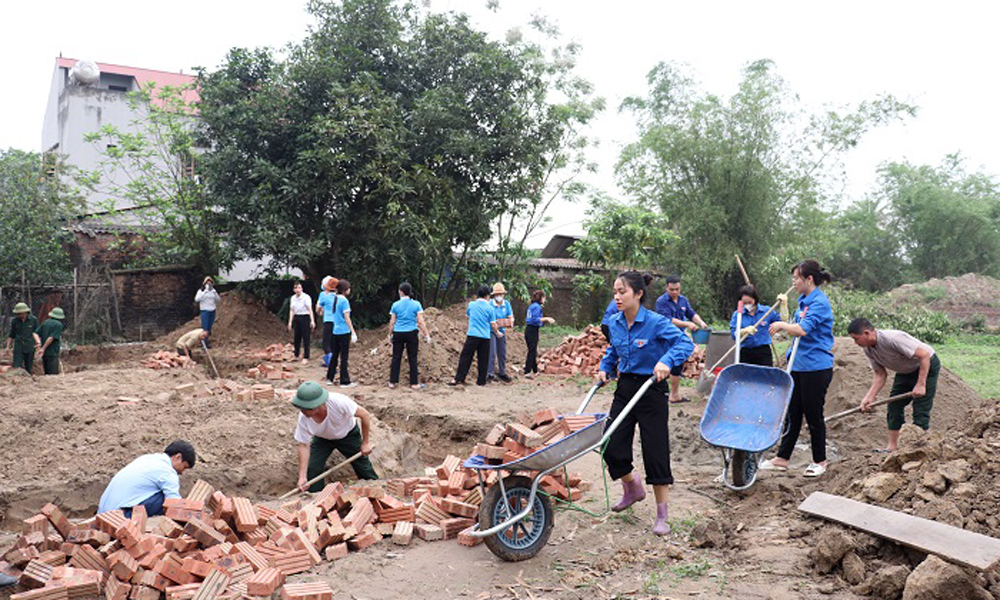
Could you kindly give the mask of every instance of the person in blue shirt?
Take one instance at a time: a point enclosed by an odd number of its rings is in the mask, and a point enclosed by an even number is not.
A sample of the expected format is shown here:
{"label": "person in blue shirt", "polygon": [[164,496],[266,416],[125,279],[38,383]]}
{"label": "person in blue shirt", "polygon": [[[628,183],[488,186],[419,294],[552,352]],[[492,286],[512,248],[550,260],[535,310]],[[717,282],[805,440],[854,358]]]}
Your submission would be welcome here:
{"label": "person in blue shirt", "polygon": [[495,313],[498,326],[496,333],[491,335],[490,350],[487,369],[489,382],[498,379],[509,383],[511,380],[506,371],[506,328],[514,326],[513,310],[509,301],[505,299],[506,291],[502,283],[497,282],[493,287],[491,297],[491,304]]}
{"label": "person in blue shirt", "polygon": [[392,357],[390,367],[390,377],[388,387],[394,389],[399,381],[402,356],[405,347],[409,368],[409,381],[412,389],[420,389],[426,386],[418,382],[418,356],[419,342],[418,329],[424,336],[427,343],[431,344],[431,337],[428,332],[421,303],[412,299],[413,291],[412,285],[407,282],[402,282],[398,289],[400,299],[394,302],[390,310],[389,335],[392,345]]}
{"label": "person in blue shirt", "polygon": [[646,380],[654,376],[658,384],[650,387],[611,436],[603,454],[612,480],[622,479],[623,497],[611,510],[618,512],[645,498],[646,492],[641,478],[633,469],[632,447],[635,427],[639,426],[643,459],[647,480],[653,487],[657,505],[657,516],[653,529],[656,535],[667,535],[671,529],[668,523],[668,486],[673,483],[670,461],[669,428],[669,406],[662,382],[668,378],[673,368],[683,364],[694,351],[694,342],[668,319],[641,306],[652,275],[630,271],[619,274],[614,283],[615,300],[620,311],[609,323],[611,340],[600,365],[598,381],[605,384],[617,367],[619,374],[607,426],[615,420]]}
{"label": "person in blue shirt", "polygon": [[358,339],[351,317],[351,306],[348,299],[351,289],[349,281],[345,279],[339,279],[337,283],[337,294],[333,311],[333,324],[331,349],[332,353],[329,361],[326,379],[329,385],[333,384],[337,371],[338,357],[340,361],[340,387],[347,388],[354,387],[358,384],[352,382],[349,373],[349,350],[351,344],[357,343]]}
{"label": "person in blue shirt", "polygon": [[179,476],[186,470],[194,467],[197,458],[193,445],[184,440],[175,440],[167,446],[164,452],[140,456],[119,471],[112,479],[104,491],[99,502],[98,513],[121,509],[127,518],[131,518],[132,508],[138,505],[144,505],[148,516],[162,515],[164,500],[170,498],[181,498]]}
{"label": "person in blue shirt", "polygon": [[477,298],[469,303],[466,312],[469,320],[466,340],[460,355],[458,367],[454,379],[446,384],[450,386],[464,385],[466,377],[471,367],[473,356],[477,358],[477,385],[484,386],[487,382],[487,372],[491,332],[503,336],[499,332],[494,309],[489,298],[492,289],[486,285],[478,287]]}
{"label": "person in blue shirt", "polygon": [[794,386],[786,418],[786,432],[781,440],[777,456],[760,464],[762,470],[787,471],[790,458],[798,438],[804,416],[810,430],[812,462],[805,470],[805,477],[818,477],[825,473],[827,466],[824,412],[825,397],[833,375],[834,316],[829,300],[819,286],[831,280],[831,275],[814,260],[807,260],[792,268],[793,284],[800,295],[794,322],[774,322],[769,329],[772,336],[781,330],[800,339],[791,372]]}
{"label": "person in blue shirt", "polygon": [[742,328],[740,332],[736,332],[737,320],[737,311],[733,312],[730,323],[731,338],[735,340],[744,332],[748,334],[741,345],[740,358],[741,363],[772,367],[773,359],[771,347],[772,340],[768,329],[771,324],[780,320],[780,315],[777,310],[771,313],[755,328],[755,324],[771,309],[766,305],[761,305],[755,287],[751,285],[745,285],[739,289],[738,293],[743,304]]}
{"label": "person in blue shirt", "polygon": [[323,321],[322,341],[324,357],[328,364],[332,353],[333,330],[334,312],[338,297],[336,292],[338,283],[337,279],[328,275],[322,280],[321,287],[322,290],[317,299],[316,314],[322,317]]}
{"label": "person in blue shirt", "polygon": [[608,324],[611,318],[619,312],[615,300],[612,298],[602,317],[601,325],[601,329],[606,339],[610,344],[610,332]]}
{"label": "person in blue shirt", "polygon": [[545,293],[541,290],[535,290],[532,295],[532,303],[527,307],[524,336],[527,347],[527,354],[525,366],[525,373],[527,378],[531,379],[538,373],[537,360],[537,349],[539,340],[540,328],[547,324],[552,324],[556,321],[552,318],[543,316],[543,309],[546,299]]}
{"label": "person in blue shirt", "polygon": [[[707,325],[695,311],[686,297],[681,294],[681,278],[676,275],[670,275],[665,278],[666,292],[657,299],[655,305],[655,311],[671,320],[677,327],[695,331],[701,328],[707,328]],[[669,401],[674,404],[688,401],[679,394],[679,382],[682,371],[683,365],[677,365],[670,375],[670,394]]]}

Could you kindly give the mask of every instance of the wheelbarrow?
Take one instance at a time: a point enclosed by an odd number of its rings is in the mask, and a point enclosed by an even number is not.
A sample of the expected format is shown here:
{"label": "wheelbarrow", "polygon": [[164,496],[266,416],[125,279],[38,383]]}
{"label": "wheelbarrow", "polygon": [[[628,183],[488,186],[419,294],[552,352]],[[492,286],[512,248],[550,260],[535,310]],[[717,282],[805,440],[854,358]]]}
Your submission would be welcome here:
{"label": "wheelbarrow", "polygon": [[[501,559],[512,562],[526,560],[535,557],[547,543],[554,523],[553,498],[539,489],[542,478],[591,452],[603,453],[603,446],[655,380],[652,376],[636,393],[615,420],[607,428],[608,413],[584,413],[601,384],[596,384],[590,389],[575,414],[592,414],[595,422],[550,445],[517,460],[497,465],[488,464],[483,456],[475,455],[466,460],[462,466],[476,471],[483,499],[479,513],[479,523],[471,535],[482,538],[490,551]],[[498,471],[496,482],[487,488],[485,474],[491,471]],[[569,507],[596,516],[602,516],[574,506],[571,501],[564,503]],[[605,477],[606,513],[610,505]]]}
{"label": "wheelbarrow", "polygon": [[[775,445],[782,437],[785,418],[793,390],[793,381],[790,374],[795,358],[800,338],[795,338],[786,370],[778,368],[739,363],[739,345],[735,351],[734,364],[728,366],[720,372],[702,415],[700,430],[703,439],[721,451],[723,462],[722,481],[725,486],[735,491],[746,490],[755,483],[761,458],[764,452]],[[742,303],[739,304],[737,322],[737,332],[741,325]]]}

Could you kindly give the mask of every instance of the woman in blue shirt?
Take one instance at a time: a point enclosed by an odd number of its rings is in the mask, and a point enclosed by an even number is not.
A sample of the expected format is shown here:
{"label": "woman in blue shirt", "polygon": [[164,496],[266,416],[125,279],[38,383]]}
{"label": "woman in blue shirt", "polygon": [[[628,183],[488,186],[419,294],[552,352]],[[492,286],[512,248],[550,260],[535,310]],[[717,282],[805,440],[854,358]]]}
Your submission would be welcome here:
{"label": "woman in blue shirt", "polygon": [[539,340],[540,328],[547,324],[551,324],[555,322],[552,318],[543,316],[543,306],[546,300],[545,293],[541,290],[536,290],[532,295],[532,302],[528,307],[526,315],[524,336],[527,347],[527,354],[525,368],[526,377],[530,379],[533,375],[538,373],[537,362],[537,348]]}
{"label": "woman in blue shirt", "polygon": [[653,485],[657,506],[657,517],[652,531],[658,535],[667,535],[671,529],[668,523],[668,487],[673,481],[670,463],[668,386],[665,382],[672,368],[683,364],[695,350],[692,341],[668,319],[641,306],[652,275],[630,271],[619,274],[614,284],[616,304],[620,312],[612,317],[609,322],[610,344],[601,363],[597,381],[605,383],[617,367],[619,375],[608,422],[609,427],[639,389],[651,376],[656,378],[657,384],[649,388],[609,439],[603,456],[613,480],[622,479],[624,497],[611,509],[617,513],[645,498],[646,492],[641,477],[633,471],[632,447],[635,427],[639,426],[644,466],[648,482]]}
{"label": "woman in blue shirt", "polygon": [[776,310],[772,312],[758,326],[754,325],[770,310],[769,306],[759,304],[759,297],[753,285],[746,285],[739,289],[740,298],[743,304],[742,328],[740,332],[736,332],[737,320],[737,311],[734,312],[730,322],[731,338],[736,340],[739,334],[746,332],[748,335],[741,344],[740,361],[742,363],[772,367],[773,363],[771,347],[772,340],[768,329],[771,324],[780,320],[780,315]]}
{"label": "woman in blue shirt", "polygon": [[762,462],[760,469],[787,472],[791,455],[797,441],[804,416],[810,430],[812,461],[803,474],[807,477],[818,477],[825,473],[827,466],[824,412],[825,397],[833,375],[834,316],[829,300],[819,286],[831,280],[831,275],[814,260],[806,260],[792,269],[793,283],[799,295],[798,310],[792,322],[776,322],[769,327],[772,336],[781,330],[800,339],[791,372],[794,386],[786,420],[786,434],[782,437],[776,458]]}
{"label": "woman in blue shirt", "polygon": [[505,299],[506,291],[502,283],[497,282],[493,287],[491,297],[491,304],[495,313],[498,327],[496,334],[491,337],[490,346],[490,351],[487,370],[488,374],[488,381],[500,380],[509,383],[511,380],[506,371],[506,328],[514,326],[513,310],[510,302]]}
{"label": "woman in blue shirt", "polygon": [[352,382],[349,373],[349,348],[352,343],[356,343],[358,338],[351,319],[351,306],[347,297],[352,289],[347,279],[338,279],[337,284],[337,293],[334,299],[332,337],[331,348],[332,352],[329,362],[326,378],[328,383],[332,385],[336,376],[338,357],[340,361],[340,387],[350,388],[358,385]]}
{"label": "woman in blue shirt", "polygon": [[325,358],[328,364],[332,353],[333,333],[333,326],[335,306],[338,297],[336,292],[338,281],[335,277],[327,276],[323,278],[321,285],[322,290],[317,298],[316,313],[323,318],[322,345]]}
{"label": "woman in blue shirt", "polygon": [[392,355],[390,371],[389,389],[395,388],[399,381],[402,356],[405,347],[409,368],[409,381],[412,389],[420,389],[426,386],[418,382],[418,354],[419,342],[418,329],[424,336],[428,344],[432,341],[427,329],[422,306],[420,302],[412,299],[413,290],[411,284],[407,282],[402,282],[398,289],[400,299],[393,303],[390,312],[389,328],[391,332],[389,336],[392,344]]}
{"label": "woman in blue shirt", "polygon": [[482,386],[486,385],[491,332],[498,334],[495,312],[489,298],[492,289],[485,285],[478,288],[476,300],[469,302],[466,313],[469,319],[467,337],[461,353],[455,378],[446,385],[452,386],[463,385],[471,367],[473,355],[477,357],[477,385]]}

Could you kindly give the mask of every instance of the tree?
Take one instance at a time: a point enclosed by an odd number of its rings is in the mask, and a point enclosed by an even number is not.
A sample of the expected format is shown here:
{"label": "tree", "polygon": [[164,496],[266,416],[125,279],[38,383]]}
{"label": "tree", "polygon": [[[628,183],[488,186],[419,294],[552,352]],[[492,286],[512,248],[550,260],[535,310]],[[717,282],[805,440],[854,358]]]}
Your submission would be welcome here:
{"label": "tree", "polygon": [[887,95],[846,110],[829,110],[821,115],[806,116],[770,61],[760,60],[747,65],[737,92],[728,99],[698,91],[692,79],[675,66],[661,62],[648,74],[649,90],[647,97],[626,99],[622,107],[636,115],[640,138],[623,149],[617,172],[624,189],[639,201],[669,215],[671,226],[681,239],[679,251],[668,267],[684,276],[688,292],[715,314],[728,314],[735,299],[735,290],[743,281],[732,255],[739,254],[755,274],[754,281],[760,288],[784,289],[791,257],[786,248],[800,250],[794,261],[812,255],[819,228],[827,232],[833,200],[829,173],[845,151],[856,146],[869,129],[915,113],[914,108]]}
{"label": "tree", "polygon": [[390,290],[404,277],[422,290],[447,291],[460,278],[464,263],[490,238],[495,221],[536,190],[548,167],[545,159],[560,141],[560,120],[548,104],[545,80],[523,48],[489,39],[471,27],[464,15],[423,15],[412,6],[387,0],[328,2],[315,0],[308,6],[319,22],[304,42],[290,47],[283,61],[267,50],[232,50],[219,70],[201,73],[201,115],[211,147],[204,157],[205,172],[226,231],[228,257],[272,258],[273,264],[298,266],[313,280],[329,273],[350,278],[359,296]]}
{"label": "tree", "polygon": [[37,153],[9,149],[0,153],[0,287],[22,285],[22,276],[29,282],[55,283],[65,281],[69,276],[69,260],[65,245],[72,241],[72,236],[65,228],[69,220],[80,212],[82,205],[81,198],[65,185],[56,173],[68,170],[55,155],[43,158]]}
{"label": "tree", "polygon": [[679,240],[671,228],[667,217],[657,212],[638,205],[619,203],[605,196],[598,196],[593,201],[584,225],[588,236],[574,243],[569,249],[575,258],[589,266],[612,269],[654,270],[667,263]]}
{"label": "tree", "polygon": [[903,256],[903,248],[898,229],[893,225],[891,209],[877,199],[866,198],[853,204],[833,219],[833,244],[826,262],[831,272],[836,276],[837,282],[848,287],[873,292],[882,292],[890,290],[908,281],[911,271]]}
{"label": "tree", "polygon": [[152,83],[146,88],[129,93],[128,104],[135,117],[126,131],[108,124],[85,136],[102,156],[100,168],[80,178],[91,190],[103,192],[111,198],[105,205],[111,220],[120,215],[121,206],[139,208],[131,213],[144,228],[144,236],[148,243],[146,256],[140,260],[148,264],[191,264],[205,273],[217,273],[221,260],[217,220],[198,172],[198,163],[201,146],[197,137],[197,105],[190,96],[191,86],[157,88]]}

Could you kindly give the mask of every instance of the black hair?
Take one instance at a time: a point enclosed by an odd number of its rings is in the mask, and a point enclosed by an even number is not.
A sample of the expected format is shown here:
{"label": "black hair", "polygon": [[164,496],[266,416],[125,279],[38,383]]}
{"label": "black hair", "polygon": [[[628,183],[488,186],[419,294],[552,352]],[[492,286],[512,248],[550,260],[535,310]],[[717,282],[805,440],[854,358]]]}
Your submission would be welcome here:
{"label": "black hair", "polygon": [[303,286],[303,282],[300,280],[295,280],[293,283],[293,289],[297,286],[301,287]]}
{"label": "black hair", "polygon": [[164,453],[171,457],[175,455],[180,454],[183,461],[189,465],[189,468],[194,468],[196,461],[196,453],[193,445],[189,442],[182,440],[175,440],[168,445],[164,451]]}
{"label": "black hair", "polygon": [[545,296],[544,290],[535,290],[531,296],[532,302],[540,303]]}
{"label": "black hair", "polygon": [[739,288],[738,293],[738,297],[741,298],[745,296],[751,297],[755,303],[759,304],[759,298],[756,290],[753,285],[744,285]]}
{"label": "black hair", "polygon": [[477,290],[477,298],[489,298],[491,293],[492,288],[486,285],[481,285]]}
{"label": "black hair", "polygon": [[398,291],[409,297],[413,295],[413,289],[412,285],[408,282],[404,282],[399,285]]}
{"label": "black hair", "polygon": [[819,286],[824,283],[830,282],[832,278],[831,274],[821,267],[817,261],[811,259],[803,261],[792,268],[791,272],[793,275],[797,269],[799,275],[802,279],[806,279],[811,276],[815,285]]}
{"label": "black hair", "polygon": [[681,283],[681,279],[680,276],[676,275],[669,275],[665,277],[665,284]]}
{"label": "black hair", "polygon": [[624,281],[627,286],[631,288],[636,295],[642,294],[640,298],[640,304],[643,303],[646,297],[646,289],[654,277],[648,273],[640,273],[634,270],[619,273],[615,280],[620,279]]}
{"label": "black hair", "polygon": [[865,331],[873,331],[876,329],[868,319],[859,317],[852,320],[848,327],[848,334],[852,334],[857,335],[861,334]]}
{"label": "black hair", "polygon": [[349,281],[345,279],[339,279],[337,285],[337,292],[342,295],[346,293],[351,287]]}

